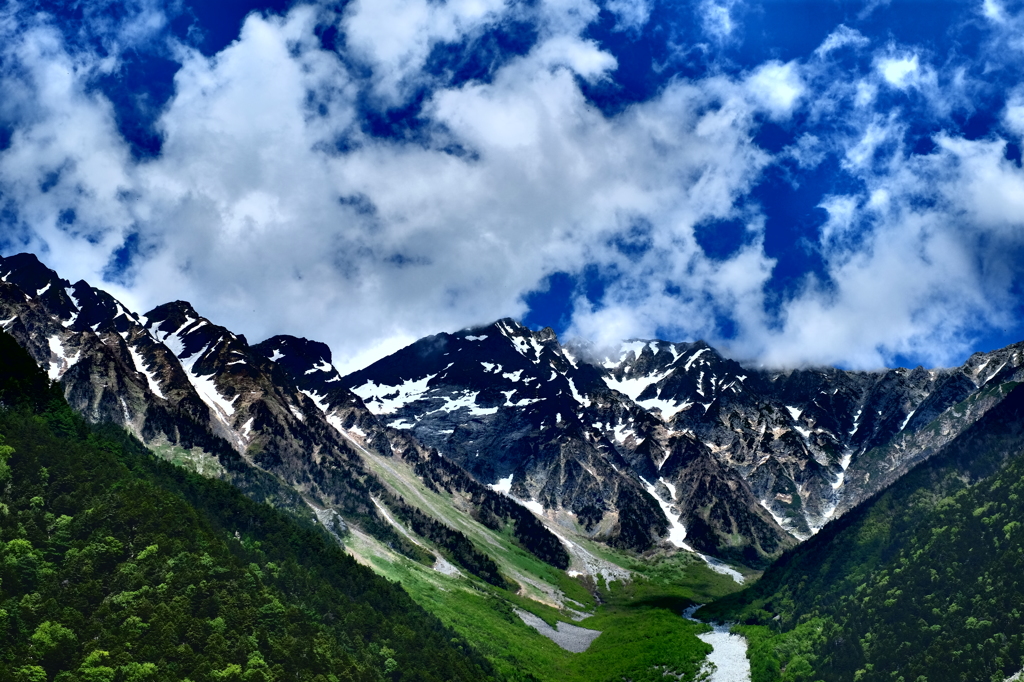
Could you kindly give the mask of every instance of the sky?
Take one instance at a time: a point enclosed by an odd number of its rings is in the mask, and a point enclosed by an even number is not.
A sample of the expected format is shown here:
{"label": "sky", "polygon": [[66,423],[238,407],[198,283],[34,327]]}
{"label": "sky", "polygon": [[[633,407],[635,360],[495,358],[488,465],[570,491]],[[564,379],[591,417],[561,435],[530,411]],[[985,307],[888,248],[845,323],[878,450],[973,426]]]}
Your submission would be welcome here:
{"label": "sky", "polygon": [[33,252],[64,277],[107,289],[140,313],[168,300],[189,300],[201,314],[255,342],[281,332],[326,341],[341,371],[355,370],[421,337],[510,317],[606,348],[626,338],[704,339],[734,359],[771,367],[835,365],[853,369],[960,365],[969,354],[1024,340],[1024,2],[859,0],[358,0],[324,3],[173,0],[8,0],[0,5],[0,253]]}

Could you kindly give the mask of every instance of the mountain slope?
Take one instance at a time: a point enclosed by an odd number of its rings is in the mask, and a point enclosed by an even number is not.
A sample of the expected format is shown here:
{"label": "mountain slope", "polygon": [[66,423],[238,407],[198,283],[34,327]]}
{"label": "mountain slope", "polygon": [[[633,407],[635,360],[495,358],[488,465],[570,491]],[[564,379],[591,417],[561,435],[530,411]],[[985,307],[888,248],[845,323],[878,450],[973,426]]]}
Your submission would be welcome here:
{"label": "mountain slope", "polygon": [[783,557],[751,589],[707,607],[707,615],[767,626],[745,630],[755,643],[750,652],[756,669],[755,681],[805,678],[792,676],[796,669],[806,670],[807,679],[842,680],[955,680],[1004,679],[1020,669],[1024,660],[1024,582],[1024,537],[1019,519],[1024,518],[1024,386],[1013,382],[993,389],[996,404],[952,441],[874,498],[826,527],[821,533]]}
{"label": "mountain slope", "polygon": [[470,573],[496,584],[505,584],[494,563],[459,533],[431,518],[419,518],[417,510],[394,496],[366,466],[347,439],[275,363],[252,351],[246,340],[200,316],[189,304],[181,301],[161,305],[140,318],[108,295],[82,281],[71,287],[32,256],[23,255],[0,260],[0,308],[5,316],[4,325],[60,382],[74,407],[92,421],[123,425],[157,451],[206,475],[225,478],[254,498],[280,506],[313,523],[325,524],[340,538],[351,521],[406,554],[428,562],[434,557],[396,530],[383,507],[412,520],[448,558],[467,568]]}
{"label": "mountain slope", "polygon": [[[600,371],[563,348],[549,329],[534,333],[510,319],[484,327],[428,337],[365,369],[342,378],[342,384],[361,397],[369,410],[393,428],[404,429],[467,469],[474,477],[500,488],[555,523],[617,546],[644,550],[658,543],[683,517],[689,543],[703,551],[755,562],[778,553],[793,541],[760,505],[745,482],[730,469],[715,466],[709,450],[689,434],[670,432],[658,418],[606,384]],[[662,491],[688,490],[681,498],[666,492],[659,502],[658,485]],[[726,497],[706,492],[728,489]],[[678,508],[666,515],[662,504]]]}
{"label": "mountain slope", "polygon": [[[62,385],[66,396],[87,419],[123,425],[162,455],[208,475],[227,479],[251,495],[332,527],[340,538],[350,522],[421,562],[453,561],[491,584],[506,584],[481,538],[510,533],[516,545],[556,567],[579,569],[570,538],[587,538],[634,552],[672,545],[760,567],[939,450],[992,408],[991,390],[1021,377],[1024,354],[1020,345],[973,357],[961,369],[852,372],[833,369],[778,371],[745,368],[704,344],[632,340],[610,354],[559,341],[550,330],[532,331],[511,320],[424,339],[346,378],[337,374],[325,344],[282,335],[251,347],[246,339],[202,317],[186,302],[167,303],[140,317],[85,281],[71,286],[28,254],[0,260],[0,321]],[[425,485],[446,493],[473,522],[473,541],[396,494],[374,458],[379,455],[403,460]]]}
{"label": "mountain slope", "polygon": [[[702,342],[629,341],[616,351],[602,354],[582,344],[561,345],[550,330],[534,332],[509,319],[491,325],[428,337],[341,380],[385,425],[408,432],[465,467],[480,480],[508,493],[552,521],[615,544],[641,549],[663,541],[756,565],[764,562],[885,487],[981,417],[993,402],[979,397],[986,389],[1019,377],[1024,359],[1020,345],[972,357],[963,367],[945,370],[899,369],[872,372],[814,369],[783,371],[744,368]],[[653,499],[666,526],[622,526],[623,517],[650,513]],[[972,398],[969,413],[954,415],[951,409]],[[943,426],[926,430],[938,418]],[[638,487],[650,496],[634,495]]]}
{"label": "mountain slope", "polygon": [[414,604],[400,588],[355,564],[326,533],[317,532],[264,505],[253,503],[227,484],[194,476],[158,460],[116,428],[90,429],[49,386],[49,380],[7,334],[0,333],[0,431],[0,624],[0,679],[113,679],[380,680],[495,679],[489,665],[435,619]]}

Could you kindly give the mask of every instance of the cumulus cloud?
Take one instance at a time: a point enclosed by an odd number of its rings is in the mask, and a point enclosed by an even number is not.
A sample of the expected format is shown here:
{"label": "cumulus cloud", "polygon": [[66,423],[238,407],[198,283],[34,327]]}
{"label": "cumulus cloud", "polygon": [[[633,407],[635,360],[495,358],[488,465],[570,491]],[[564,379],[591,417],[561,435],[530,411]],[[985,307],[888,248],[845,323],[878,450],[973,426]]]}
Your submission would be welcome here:
{"label": "cumulus cloud", "polygon": [[[116,275],[117,293],[142,311],[173,297],[193,300],[201,313],[255,339],[287,332],[326,340],[343,369],[353,369],[420,336],[527,312],[524,296],[556,272],[600,274],[603,296],[574,298],[570,331],[600,344],[659,334],[727,344],[738,357],[773,364],[837,363],[872,368],[903,352],[944,364],[966,349],[976,324],[1001,325],[1018,270],[1024,189],[1020,168],[1006,159],[1004,141],[935,133],[932,152],[907,150],[904,106],[923,96],[933,122],[959,104],[952,66],[932,67],[925,52],[895,43],[863,55],[864,69],[852,76],[836,71],[844,48],[866,49],[869,39],[851,28],[837,26],[811,55],[665,81],[651,97],[607,114],[584,94],[589,85],[614,83],[620,60],[586,33],[600,9],[588,0],[548,0],[527,6],[494,0],[353,2],[340,16],[324,6],[298,5],[284,15],[249,15],[236,41],[212,57],[174,42],[180,68],[158,126],[164,140],[158,157],[135,160],[117,129],[114,107],[89,83],[118,62],[70,45],[45,16],[10,10],[0,14],[0,115],[15,131],[0,155],[0,193],[15,217],[2,243],[5,252],[31,248],[65,275],[100,282],[116,253],[132,263]],[[769,289],[777,262],[766,254],[766,210],[752,194],[769,168],[818,169],[830,158],[852,181],[820,197],[821,223],[805,244],[825,266],[781,299]],[[440,44],[469,45],[486,31],[511,20],[530,20],[538,28],[532,46],[497,63],[486,78],[455,83],[424,72],[431,53]],[[403,105],[418,87],[422,95],[416,139],[372,135],[362,119],[363,107]],[[705,32],[721,41],[737,32],[736,3],[697,3]],[[698,225],[740,224],[740,240],[728,254],[709,257],[697,237]],[[631,31],[649,21],[649,4],[617,0],[605,6]],[[792,143],[773,155],[755,141],[764,124],[798,127]],[[137,26],[117,40],[149,40],[161,20],[142,3]],[[1024,105],[1017,89],[1002,113],[1006,129],[1024,137]],[[324,49],[316,33],[331,22],[346,38],[337,52]]]}
{"label": "cumulus cloud", "polygon": [[790,115],[805,90],[798,68],[794,61],[784,64],[774,59],[760,66],[747,78],[746,85],[748,92],[771,117],[777,119],[785,118]]}
{"label": "cumulus cloud", "polygon": [[7,149],[0,155],[0,185],[6,210],[12,215],[8,245],[47,252],[55,267],[62,267],[73,273],[97,272],[122,240],[123,232],[134,220],[120,196],[131,187],[129,152],[114,123],[112,107],[105,99],[84,87],[84,82],[94,74],[110,67],[105,59],[87,54],[72,55],[64,50],[62,36],[44,21],[34,18],[25,24],[16,20],[13,10],[0,17],[0,33],[3,37],[2,70],[0,82],[0,116],[18,122]]}
{"label": "cumulus cloud", "polygon": [[[587,103],[575,79],[598,79],[615,67],[615,60],[589,40],[555,32],[498,71],[492,81],[437,89],[424,106],[429,142],[415,145],[367,136],[354,121],[358,85],[340,56],[321,49],[314,33],[319,11],[301,5],[284,17],[249,15],[237,40],[212,58],[181,46],[174,95],[158,124],[165,137],[160,157],[141,163],[131,161],[116,133],[109,105],[98,95],[85,95],[74,77],[64,74],[56,102],[77,107],[67,114],[36,106],[49,137],[27,137],[2,155],[5,164],[33,163],[36,176],[12,172],[6,178],[29,177],[20,204],[40,209],[27,220],[52,251],[71,252],[60,241],[76,239],[61,224],[55,190],[38,191],[43,166],[68,166],[61,181],[78,188],[75,169],[88,170],[97,206],[109,211],[91,263],[76,270],[100,270],[99,259],[131,236],[149,249],[131,272],[131,295],[145,307],[172,295],[196,301],[208,316],[255,336],[288,331],[329,338],[343,365],[365,347],[387,350],[420,334],[525,312],[522,296],[555,269],[577,271],[593,262],[627,268],[611,242],[640,219],[654,226],[650,253],[628,269],[623,288],[642,280],[649,266],[664,280],[685,283],[688,267],[700,269],[710,285],[730,289],[727,276],[706,263],[691,228],[705,218],[729,216],[737,196],[749,190],[768,157],[749,141],[754,113],[781,114],[795,102],[796,79],[789,66],[772,63],[742,81],[717,76],[699,84],[672,83],[654,98],[609,118]],[[47,55],[18,48],[23,60],[56,73],[68,57],[50,31]],[[45,73],[29,86],[39,98],[57,86]],[[349,149],[337,152],[337,139],[345,139]],[[89,203],[68,197],[75,209]],[[84,212],[78,221],[93,224]]]}
{"label": "cumulus cloud", "polygon": [[705,33],[714,40],[721,42],[731,39],[737,33],[739,26],[733,10],[739,4],[739,0],[701,0],[698,10],[702,27]]}
{"label": "cumulus cloud", "polygon": [[428,0],[357,0],[348,6],[342,23],[352,56],[372,66],[376,93],[390,102],[398,102],[424,78],[422,70],[433,47],[439,43],[458,42],[499,20],[508,9],[506,0],[456,0],[439,4]]}
{"label": "cumulus cloud", "polygon": [[[836,196],[825,203],[830,218],[823,228],[824,252],[830,263],[831,287],[810,281],[805,292],[787,306],[784,325],[764,357],[769,364],[834,363],[837,347],[850,365],[868,367],[882,365],[886,358],[898,353],[919,357],[938,365],[947,364],[963,352],[978,321],[1000,326],[1009,323],[1007,297],[1024,239],[1021,229],[1020,197],[1023,190],[1021,171],[1003,160],[998,143],[942,139],[938,152],[895,171],[870,177],[867,201]],[[857,220],[870,223],[865,245],[854,249],[843,239]]]}
{"label": "cumulus cloud", "polygon": [[610,0],[605,7],[617,17],[616,30],[636,31],[643,28],[648,21],[651,9],[650,3],[646,0]]}

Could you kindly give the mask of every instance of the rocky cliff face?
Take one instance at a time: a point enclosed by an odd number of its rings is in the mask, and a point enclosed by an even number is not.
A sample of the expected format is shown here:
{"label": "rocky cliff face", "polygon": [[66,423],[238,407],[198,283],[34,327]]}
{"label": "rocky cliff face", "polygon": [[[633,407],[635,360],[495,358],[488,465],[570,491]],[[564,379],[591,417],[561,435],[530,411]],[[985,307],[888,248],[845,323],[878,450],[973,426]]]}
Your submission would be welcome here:
{"label": "rocky cliff face", "polygon": [[393,428],[405,430],[468,469],[475,477],[505,491],[551,521],[616,545],[642,549],[660,541],[672,530],[678,544],[683,545],[681,523],[687,528],[686,541],[705,552],[756,562],[777,554],[794,541],[759,503],[748,483],[730,467],[721,466],[708,447],[692,434],[673,431],[660,416],[608,384],[604,368],[582,360],[570,349],[563,348],[550,330],[534,332],[511,320],[502,320],[487,327],[428,337],[340,382],[361,397],[368,409]]}
{"label": "rocky cliff face", "polygon": [[257,497],[303,512],[308,504],[366,511],[369,499],[360,459],[325,420],[317,408],[275,364],[251,352],[245,339],[204,319],[185,302],[168,303],[141,317],[128,310],[112,296],[81,281],[71,286],[28,254],[0,260],[0,315],[5,327],[62,386],[71,406],[92,421],[120,424],[153,448],[206,474],[226,478]]}
{"label": "rocky cliff face", "polygon": [[[701,342],[630,341],[612,353],[598,353],[584,345],[561,345],[550,330],[532,331],[509,319],[488,326],[429,337],[342,380],[385,424],[407,431],[459,462],[481,479],[579,531],[610,539],[620,532],[653,539],[667,531],[673,542],[755,563],[814,533],[830,519],[878,491],[965,428],[998,401],[997,387],[1020,378],[1023,360],[1020,346],[974,356],[961,369],[854,372],[830,368],[785,371],[745,368]],[[625,514],[652,514],[649,500],[630,496],[638,488],[648,492],[668,526],[623,527]]]}

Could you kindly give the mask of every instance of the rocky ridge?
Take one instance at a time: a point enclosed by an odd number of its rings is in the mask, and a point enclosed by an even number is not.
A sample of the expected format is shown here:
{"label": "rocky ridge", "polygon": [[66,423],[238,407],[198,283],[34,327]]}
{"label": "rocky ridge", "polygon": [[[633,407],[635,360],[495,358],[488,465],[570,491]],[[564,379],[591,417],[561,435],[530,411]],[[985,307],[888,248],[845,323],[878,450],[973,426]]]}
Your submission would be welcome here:
{"label": "rocky ridge", "polygon": [[[404,459],[428,488],[449,496],[460,510],[497,533],[509,527],[517,543],[558,568],[569,565],[574,533],[638,552],[667,543],[760,566],[902,475],[980,418],[1022,377],[1022,344],[973,356],[961,368],[852,372],[829,368],[780,371],[743,367],[701,342],[628,341],[611,353],[559,340],[550,329],[533,331],[508,318],[482,327],[428,337],[356,373],[340,376],[324,343],[280,335],[256,345],[199,315],[187,302],[166,303],[141,317],[87,282],[68,283],[28,254],[0,259],[0,322],[62,386],[72,406],[91,420],[121,424],[160,453],[205,474],[228,479],[253,496],[317,519],[340,535],[352,520],[414,557],[423,552],[393,528],[395,517],[458,547],[464,562],[501,582],[470,546],[396,497],[366,466],[366,453]],[[383,503],[394,515],[378,513]]]}
{"label": "rocky ridge", "polygon": [[[28,254],[0,259],[0,323],[61,385],[72,407],[92,421],[121,425],[159,453],[206,475],[227,479],[255,498],[280,506],[318,523],[339,538],[353,520],[385,544],[424,562],[453,560],[488,582],[505,585],[494,563],[462,534],[407,504],[366,467],[362,446],[389,457],[396,452],[423,467],[433,454],[407,434],[381,426],[356,396],[342,389],[333,396],[339,409],[330,414],[292,379],[287,368],[250,346],[247,340],[199,315],[189,303],[178,301],[159,306],[139,317],[108,294],[82,281],[72,285]],[[569,559],[558,541],[531,515],[450,465],[444,479],[481,489],[469,492],[484,523],[496,528],[513,521],[520,544],[555,566],[566,567]],[[406,539],[397,518],[431,540],[438,554]],[[376,433],[377,440],[364,441],[362,433]]]}
{"label": "rocky ridge", "polygon": [[[532,331],[510,319],[491,325],[428,337],[341,380],[383,423],[408,432],[464,466],[480,480],[502,490],[553,521],[597,537],[665,537],[672,543],[756,564],[816,532],[832,518],[872,495],[968,426],[999,400],[999,387],[1021,379],[1024,356],[1022,344],[974,356],[961,368],[931,370],[902,368],[873,372],[846,371],[832,368],[779,371],[743,367],[701,342],[630,341],[608,354],[580,344],[560,344],[551,330]],[[640,514],[647,519],[659,513],[666,525],[623,526],[624,517]],[[644,489],[659,506],[631,505],[627,491]]]}

